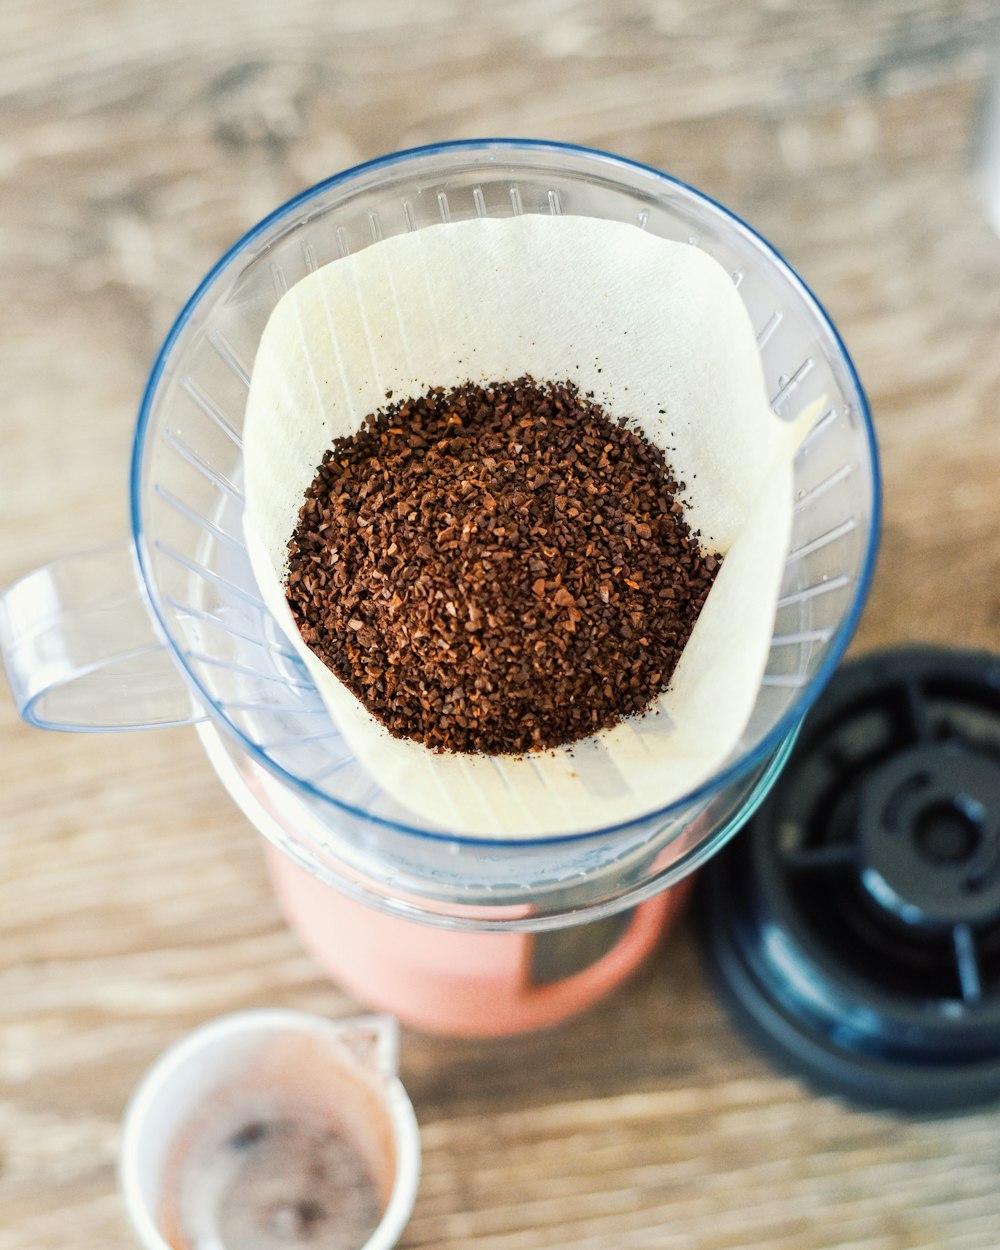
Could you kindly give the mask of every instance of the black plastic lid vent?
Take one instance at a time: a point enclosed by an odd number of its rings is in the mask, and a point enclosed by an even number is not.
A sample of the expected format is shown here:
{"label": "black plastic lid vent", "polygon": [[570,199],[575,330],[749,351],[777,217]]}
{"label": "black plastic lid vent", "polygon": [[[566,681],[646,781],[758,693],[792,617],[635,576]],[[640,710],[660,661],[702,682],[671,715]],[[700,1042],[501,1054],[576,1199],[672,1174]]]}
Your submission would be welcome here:
{"label": "black plastic lid vent", "polygon": [[873,655],[843,666],[805,722],[790,761],[754,819],[704,871],[700,899],[705,943],[720,990],[736,1016],[773,1053],[825,1087],[871,1105],[928,1111],[967,1108],[1000,1097],[1000,658],[986,654],[923,647]]}

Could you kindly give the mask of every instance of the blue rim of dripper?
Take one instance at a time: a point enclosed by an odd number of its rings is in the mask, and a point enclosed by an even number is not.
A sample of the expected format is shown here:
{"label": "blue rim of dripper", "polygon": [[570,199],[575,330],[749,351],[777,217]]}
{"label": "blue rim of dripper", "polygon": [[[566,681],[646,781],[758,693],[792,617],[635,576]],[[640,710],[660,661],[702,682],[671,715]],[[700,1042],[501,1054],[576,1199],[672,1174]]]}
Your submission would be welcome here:
{"label": "blue rim of dripper", "polygon": [[[764,763],[796,730],[837,666],[856,628],[872,581],[880,527],[882,490],[878,452],[868,400],[847,348],[826,310],[797,272],[765,238],[722,204],[687,183],[653,167],[599,149],[547,140],[488,137],[415,146],[358,164],[309,187],[276,208],[236,241],[206,274],[180,312],[164,340],[151,371],[140,404],[131,459],[129,496],[131,527],[138,566],[154,619],[171,653],[215,720],[257,764],[294,789],[355,817],[399,833],[437,841],[487,846],[549,846],[601,838],[656,820],[665,820],[701,803]],[[618,823],[572,833],[540,837],[470,835],[412,825],[379,816],[333,796],[281,766],[223,714],[180,648],[176,647],[158,599],[143,532],[141,505],[142,467],[148,428],[158,388],[174,345],[217,278],[263,234],[310,199],[366,174],[439,153],[499,154],[526,150],[592,157],[607,165],[651,176],[654,181],[711,207],[735,226],[770,259],[798,291],[830,338],[857,394],[857,408],[867,445],[872,483],[871,511],[862,565],[847,612],[828,643],[823,662],[790,707],[759,743],[705,782],[665,806]],[[742,822],[730,821],[732,834]]]}

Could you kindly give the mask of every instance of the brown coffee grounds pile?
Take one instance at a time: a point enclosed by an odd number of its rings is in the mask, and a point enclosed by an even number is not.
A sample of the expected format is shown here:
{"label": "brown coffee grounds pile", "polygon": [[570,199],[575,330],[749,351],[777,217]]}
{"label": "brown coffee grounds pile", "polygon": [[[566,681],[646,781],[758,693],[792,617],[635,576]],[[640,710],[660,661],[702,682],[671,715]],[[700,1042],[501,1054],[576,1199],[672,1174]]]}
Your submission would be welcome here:
{"label": "brown coffee grounds pile", "polygon": [[571,384],[542,385],[524,377],[517,382],[436,390],[373,414],[355,435],[337,440],[317,472],[289,545],[288,600],[304,641],[393,734],[453,752],[513,753],[568,744],[642,710],[666,687],[718,569],[717,557],[702,553],[684,521],[676,483],[660,449],[611,420]]}

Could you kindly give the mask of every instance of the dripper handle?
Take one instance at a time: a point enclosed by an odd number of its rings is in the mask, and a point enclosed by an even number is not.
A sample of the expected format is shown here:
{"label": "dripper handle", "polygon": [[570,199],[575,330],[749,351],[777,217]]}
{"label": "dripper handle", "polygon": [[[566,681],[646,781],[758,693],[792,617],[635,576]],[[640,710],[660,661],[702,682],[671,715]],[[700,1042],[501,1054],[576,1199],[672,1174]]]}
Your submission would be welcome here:
{"label": "dripper handle", "polygon": [[0,594],[0,650],[18,713],[28,723],[41,728],[69,731],[94,732],[190,724],[207,718],[181,676],[155,626],[137,570],[131,541],[122,541],[102,548],[63,557],[26,575]]}

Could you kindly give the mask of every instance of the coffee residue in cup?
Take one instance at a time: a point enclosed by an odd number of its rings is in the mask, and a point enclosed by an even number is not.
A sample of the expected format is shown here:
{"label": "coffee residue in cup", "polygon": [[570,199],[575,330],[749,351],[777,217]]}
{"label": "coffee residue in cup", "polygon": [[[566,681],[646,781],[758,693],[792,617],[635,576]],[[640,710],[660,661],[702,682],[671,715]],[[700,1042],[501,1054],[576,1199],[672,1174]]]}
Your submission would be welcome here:
{"label": "coffee residue in cup", "polygon": [[431,389],[421,397],[390,403],[327,451],[306,496],[289,548],[286,596],[304,642],[391,733],[444,752],[519,753],[570,744],[649,708],[668,683],[720,566],[720,556],[703,551],[684,519],[682,491],[662,451],[570,384],[521,380]]}

